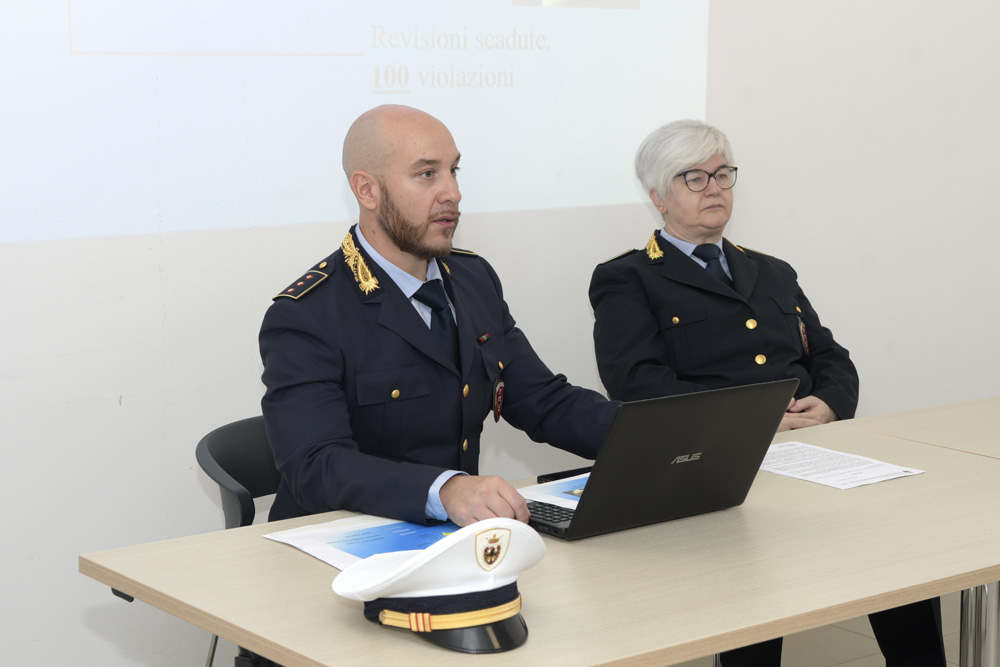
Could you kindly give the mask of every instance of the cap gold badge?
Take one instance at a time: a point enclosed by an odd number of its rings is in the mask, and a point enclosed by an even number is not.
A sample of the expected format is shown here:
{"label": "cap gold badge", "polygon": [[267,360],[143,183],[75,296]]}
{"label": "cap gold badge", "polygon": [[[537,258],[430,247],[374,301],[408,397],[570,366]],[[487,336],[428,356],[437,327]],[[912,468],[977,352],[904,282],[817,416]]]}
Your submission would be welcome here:
{"label": "cap gold badge", "polygon": [[511,531],[504,528],[496,528],[477,534],[475,543],[477,562],[482,569],[488,572],[499,566],[508,549]]}

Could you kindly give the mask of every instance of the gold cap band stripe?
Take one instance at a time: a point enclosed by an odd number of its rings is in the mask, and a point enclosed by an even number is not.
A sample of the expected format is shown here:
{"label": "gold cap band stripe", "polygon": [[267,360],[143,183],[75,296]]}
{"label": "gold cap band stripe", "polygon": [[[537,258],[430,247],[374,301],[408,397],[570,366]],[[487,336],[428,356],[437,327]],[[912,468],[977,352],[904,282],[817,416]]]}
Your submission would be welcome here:
{"label": "gold cap band stripe", "polygon": [[521,610],[521,599],[520,595],[510,602],[493,608],[454,614],[405,613],[387,610],[382,610],[379,615],[379,622],[383,625],[407,629],[416,632],[425,632],[472,627],[501,621],[516,615]]}

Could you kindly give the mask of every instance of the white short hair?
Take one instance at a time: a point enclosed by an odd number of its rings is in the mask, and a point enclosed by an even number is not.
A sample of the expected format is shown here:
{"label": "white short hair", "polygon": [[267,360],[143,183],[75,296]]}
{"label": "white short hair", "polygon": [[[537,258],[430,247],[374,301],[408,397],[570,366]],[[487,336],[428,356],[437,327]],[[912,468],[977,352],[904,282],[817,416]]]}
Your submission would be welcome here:
{"label": "white short hair", "polygon": [[695,165],[708,160],[714,156],[721,155],[728,166],[733,166],[734,159],[729,141],[722,131],[699,120],[679,120],[667,124],[652,132],[640,145],[635,158],[635,171],[646,192],[654,189],[663,199],[669,195],[673,187],[673,180],[678,174]]}

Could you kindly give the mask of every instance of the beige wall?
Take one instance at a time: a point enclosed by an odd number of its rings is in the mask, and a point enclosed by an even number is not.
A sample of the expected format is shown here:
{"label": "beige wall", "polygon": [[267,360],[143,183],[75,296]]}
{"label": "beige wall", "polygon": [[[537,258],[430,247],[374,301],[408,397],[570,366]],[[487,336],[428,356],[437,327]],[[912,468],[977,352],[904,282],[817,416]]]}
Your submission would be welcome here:
{"label": "beige wall", "polygon": [[1000,108],[1000,56],[994,46],[1000,20],[1000,5],[980,0],[945,3],[847,0],[833,3],[717,0],[711,1],[707,119],[727,132],[734,146],[740,173],[730,238],[791,261],[821,317],[853,355],[861,373],[861,415],[997,394],[1000,390],[1000,358],[995,353],[1000,317],[1000,268],[994,254],[1000,243],[1000,218],[995,201],[994,164],[1000,149],[997,115]]}

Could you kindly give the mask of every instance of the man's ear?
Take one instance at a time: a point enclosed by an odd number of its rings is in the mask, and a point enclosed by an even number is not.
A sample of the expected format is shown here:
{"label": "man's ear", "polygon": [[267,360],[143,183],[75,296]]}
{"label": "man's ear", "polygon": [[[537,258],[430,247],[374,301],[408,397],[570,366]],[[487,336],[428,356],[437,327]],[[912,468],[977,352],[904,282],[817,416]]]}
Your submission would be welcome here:
{"label": "man's ear", "polygon": [[350,179],[350,185],[353,192],[361,207],[370,211],[374,211],[377,207],[378,200],[380,195],[379,184],[377,180],[371,173],[359,170],[352,173]]}

